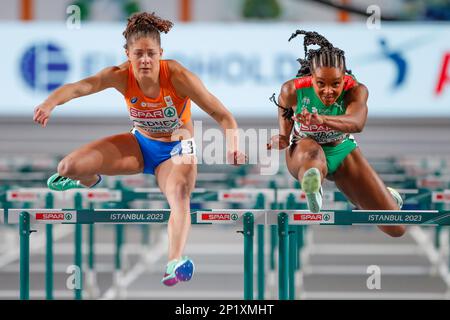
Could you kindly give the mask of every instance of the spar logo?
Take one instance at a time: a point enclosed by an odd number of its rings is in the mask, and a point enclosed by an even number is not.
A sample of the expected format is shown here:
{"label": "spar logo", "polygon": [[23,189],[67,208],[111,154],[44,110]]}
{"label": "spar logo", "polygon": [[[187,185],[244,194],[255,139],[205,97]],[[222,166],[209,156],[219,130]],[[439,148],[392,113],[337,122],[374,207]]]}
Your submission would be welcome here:
{"label": "spar logo", "polygon": [[203,213],[201,216],[202,221],[234,221],[238,220],[238,214],[234,213],[233,214],[225,213]]}
{"label": "spar logo", "polygon": [[332,212],[327,212],[325,213],[294,213],[291,217],[291,223],[296,224],[294,223],[301,224],[312,224],[329,223],[333,223],[334,221],[334,213]]}
{"label": "spar logo", "polygon": [[308,132],[326,132],[333,131],[333,129],[332,129],[327,126],[323,124],[318,125],[320,124],[304,125],[302,122],[300,125],[301,131]]}
{"label": "spar logo", "polygon": [[165,117],[163,111],[164,110],[158,109],[160,110],[144,111],[133,108],[130,108],[130,116],[134,118],[141,119],[160,119]]}
{"label": "spar logo", "polygon": [[294,214],[294,221],[322,221],[322,214]]}
{"label": "spar logo", "polygon": [[64,220],[68,221],[72,220],[73,217],[71,213],[56,212],[46,213],[38,213],[40,212],[36,213],[36,220],[45,221],[64,221]]}
{"label": "spar logo", "polygon": [[171,118],[175,116],[176,115],[176,111],[175,108],[171,107],[166,107],[168,108],[164,109],[164,115],[169,118]]}
{"label": "spar logo", "polygon": [[141,110],[133,108],[130,108],[130,116],[133,118],[142,120],[161,119],[168,118],[172,118],[176,117],[177,113],[175,108],[171,107],[166,107],[168,108],[153,110]]}

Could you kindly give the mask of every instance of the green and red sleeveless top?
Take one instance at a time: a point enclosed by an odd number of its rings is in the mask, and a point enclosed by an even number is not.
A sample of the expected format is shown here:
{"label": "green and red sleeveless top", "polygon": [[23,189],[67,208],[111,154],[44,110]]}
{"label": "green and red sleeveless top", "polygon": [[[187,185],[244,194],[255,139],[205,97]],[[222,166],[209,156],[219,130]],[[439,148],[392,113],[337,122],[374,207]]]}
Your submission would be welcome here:
{"label": "green and red sleeveless top", "polygon": [[[344,75],[344,89],[339,97],[331,106],[325,106],[315,92],[312,83],[312,76],[307,76],[294,79],[297,97],[297,106],[295,114],[300,114],[305,107],[308,112],[312,113],[316,111],[320,115],[343,115],[346,111],[346,107],[344,104],[344,99],[347,92],[352,88],[357,85],[356,79],[350,75]],[[295,122],[294,129],[294,140],[296,139],[308,137],[312,138],[320,144],[324,144],[340,140],[346,137],[350,136],[350,134],[341,132],[330,128],[324,124],[320,125],[306,125],[299,122]]]}

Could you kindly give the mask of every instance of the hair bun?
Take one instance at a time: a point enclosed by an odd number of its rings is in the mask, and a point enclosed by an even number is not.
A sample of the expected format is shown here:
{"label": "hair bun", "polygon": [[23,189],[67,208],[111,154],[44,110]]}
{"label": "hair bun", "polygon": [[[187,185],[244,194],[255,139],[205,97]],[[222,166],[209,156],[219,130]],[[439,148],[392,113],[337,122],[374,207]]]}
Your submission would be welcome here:
{"label": "hair bun", "polygon": [[143,12],[133,14],[128,20],[127,28],[134,28],[140,30],[147,28],[154,27],[161,32],[168,33],[174,24],[170,20],[165,20],[156,15],[155,12],[149,13]]}

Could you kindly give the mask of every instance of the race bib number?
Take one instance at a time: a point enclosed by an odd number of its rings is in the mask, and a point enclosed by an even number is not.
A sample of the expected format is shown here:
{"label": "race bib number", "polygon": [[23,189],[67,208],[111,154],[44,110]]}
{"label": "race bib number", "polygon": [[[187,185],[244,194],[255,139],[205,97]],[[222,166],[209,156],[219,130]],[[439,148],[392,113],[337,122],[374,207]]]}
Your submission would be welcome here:
{"label": "race bib number", "polygon": [[172,157],[178,155],[196,155],[196,145],[194,139],[192,138],[193,139],[182,140],[172,149],[171,154]]}

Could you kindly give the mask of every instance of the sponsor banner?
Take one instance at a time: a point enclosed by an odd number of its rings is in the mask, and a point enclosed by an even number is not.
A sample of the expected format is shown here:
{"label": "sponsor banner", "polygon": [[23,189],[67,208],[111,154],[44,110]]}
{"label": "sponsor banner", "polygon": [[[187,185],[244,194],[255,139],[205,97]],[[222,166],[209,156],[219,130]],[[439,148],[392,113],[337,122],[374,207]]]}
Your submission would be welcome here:
{"label": "sponsor banner", "polygon": [[267,210],[259,209],[253,209],[249,210],[243,209],[213,209],[215,210],[201,211],[202,210],[196,211],[196,223],[222,224],[235,224],[237,223],[242,224],[243,220],[242,218],[245,213],[252,213],[253,215],[255,225],[263,224],[267,224],[266,217]]}
{"label": "sponsor banner", "polygon": [[311,225],[316,224],[334,224],[335,221],[334,216],[334,212],[325,212],[315,213],[299,211],[300,212],[289,212],[289,224]]}
{"label": "sponsor banner", "polygon": [[256,201],[259,194],[263,194],[265,202],[269,202],[274,201],[274,189],[264,189],[256,189],[246,190],[238,189],[222,190],[218,191],[218,201],[237,203],[252,202]]}
{"label": "sponsor banner", "polygon": [[[450,218],[448,214],[440,215],[438,210],[389,210],[382,212],[367,210],[352,210],[351,217],[344,217],[339,224],[351,224],[349,223],[351,219],[353,225],[363,224],[364,225],[368,224],[387,225],[410,225],[421,224],[434,225],[443,224],[445,225],[449,223]],[[347,219],[349,220],[345,223],[342,223]]]}
{"label": "sponsor banner", "polygon": [[102,209],[94,209],[95,214],[94,217],[96,223],[165,223],[169,220],[170,210],[146,210],[120,209],[116,210]]}
{"label": "sponsor banner", "polygon": [[198,211],[197,214],[197,223],[201,223],[224,224],[235,224],[240,218],[244,213],[244,212],[222,211]]}
{"label": "sponsor banner", "polygon": [[244,177],[237,178],[236,181],[237,186],[241,186],[242,187],[246,186],[265,187],[270,187],[271,183],[273,182],[277,185],[285,185],[287,181],[291,186],[295,183],[295,180],[293,179],[286,181],[286,177],[282,176],[265,175],[253,174],[249,174]]}
{"label": "sponsor banner", "polygon": [[68,190],[67,193],[73,196],[74,194],[79,193],[81,194],[84,200],[91,202],[106,202],[108,201],[117,202],[122,200],[122,194],[120,190],[112,190],[104,188],[99,189],[76,189]]}
{"label": "sponsor banner", "polygon": [[50,224],[73,223],[77,222],[77,210],[48,209],[8,209],[8,224],[15,224],[19,223],[19,216],[21,212],[28,212],[30,216],[30,223],[32,224],[36,223],[41,224]]}
{"label": "sponsor banner", "polygon": [[440,188],[444,188],[446,187],[448,183],[447,182],[448,180],[441,177],[430,177],[426,178],[420,179],[417,181],[417,187],[420,188],[429,188],[433,189]]}
{"label": "sponsor banner", "polygon": [[52,192],[45,188],[32,188],[28,189],[7,190],[7,201],[16,202],[32,202],[45,199],[46,196],[50,193],[53,195],[54,199],[66,199],[69,197],[73,197],[76,193],[80,193],[85,200],[92,202],[121,201],[122,199],[122,195],[121,191],[117,190],[112,190],[104,188],[98,189],[74,189],[63,192]]}
{"label": "sponsor banner", "polygon": [[[403,23],[399,24],[384,22],[381,30],[370,30],[365,23],[339,24],[304,24],[301,29],[318,31],[336,46],[345,51],[347,65],[358,81],[366,85],[369,91],[369,116],[400,117],[427,117],[450,116],[450,24]],[[218,97],[235,116],[259,116],[276,118],[279,110],[267,99],[274,93],[278,94],[283,83],[295,77],[299,68],[298,58],[304,58],[302,35],[288,42],[288,38],[299,26],[295,23],[236,23],[231,25],[220,23],[192,23],[188,24],[176,24],[170,33],[161,35],[165,59],[175,59],[199,77],[213,94]],[[94,74],[108,66],[119,65],[127,60],[123,47],[123,35],[124,23],[87,23],[77,30],[68,29],[64,22],[53,23],[33,22],[0,22],[0,37],[14,39],[0,54],[6,76],[0,79],[0,85],[5,93],[0,101],[0,114],[31,117],[34,107],[44,101],[50,92],[64,84],[74,82]],[[127,117],[128,113],[124,97],[114,89],[105,91],[72,101],[54,111],[55,116],[120,116]],[[193,116],[205,116],[204,112],[193,104]]]}
{"label": "sponsor banner", "polygon": [[[149,184],[149,179],[146,177],[142,175],[133,175],[131,176],[123,176],[122,180],[121,178],[120,180],[123,186],[126,187],[133,187],[131,188],[143,187]],[[114,180],[112,179],[111,179],[112,181]],[[114,185],[112,184],[111,184],[112,186]]]}
{"label": "sponsor banner", "polygon": [[[306,198],[306,194],[302,191],[298,189],[279,189],[278,192],[278,200],[283,202],[287,201],[288,198],[290,194],[294,195],[296,202],[302,203],[306,203],[307,202]],[[332,190],[332,192],[323,191],[323,201],[329,202],[333,202],[335,199],[335,194]]]}
{"label": "sponsor banner", "polygon": [[432,192],[432,203],[450,203],[450,190],[446,190],[442,192]]}
{"label": "sponsor banner", "polygon": [[7,201],[14,202],[28,202],[37,201],[42,199],[45,197],[45,193],[41,192],[22,190],[8,190],[7,193]]}

